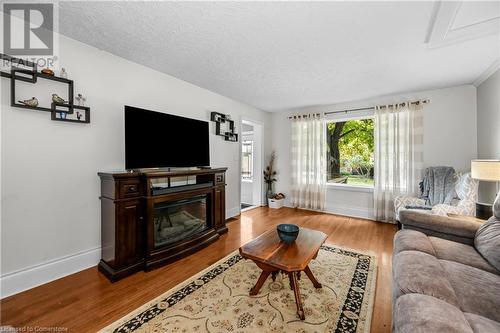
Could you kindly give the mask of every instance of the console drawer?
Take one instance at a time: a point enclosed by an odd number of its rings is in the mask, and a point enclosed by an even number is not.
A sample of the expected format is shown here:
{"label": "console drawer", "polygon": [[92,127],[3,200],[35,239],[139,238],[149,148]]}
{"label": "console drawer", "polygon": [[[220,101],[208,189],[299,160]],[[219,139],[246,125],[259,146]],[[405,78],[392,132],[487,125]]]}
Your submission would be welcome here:
{"label": "console drawer", "polygon": [[131,180],[129,181],[120,181],[119,190],[119,198],[124,198],[135,197],[140,195],[140,181]]}
{"label": "console drawer", "polygon": [[219,173],[215,174],[215,184],[219,185],[224,184],[225,184],[225,177],[224,173]]}

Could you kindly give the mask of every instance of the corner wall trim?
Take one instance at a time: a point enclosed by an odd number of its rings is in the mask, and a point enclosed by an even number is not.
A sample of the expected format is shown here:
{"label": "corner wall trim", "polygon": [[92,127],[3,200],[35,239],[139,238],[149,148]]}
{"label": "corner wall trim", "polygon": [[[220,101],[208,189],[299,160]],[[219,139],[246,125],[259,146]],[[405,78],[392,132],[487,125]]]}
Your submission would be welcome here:
{"label": "corner wall trim", "polygon": [[98,264],[101,256],[101,247],[97,247],[92,249],[87,250],[74,254],[55,259],[48,262],[36,265],[12,272],[4,274],[0,277],[0,298],[4,298],[69,275],[94,266]]}
{"label": "corner wall trim", "polygon": [[496,70],[500,68],[500,58],[494,61],[484,72],[480,74],[472,84],[477,88],[480,85],[496,72]]}
{"label": "corner wall trim", "polygon": [[240,210],[242,210],[238,207],[234,207],[229,209],[226,211],[226,219],[234,217],[240,214]]}

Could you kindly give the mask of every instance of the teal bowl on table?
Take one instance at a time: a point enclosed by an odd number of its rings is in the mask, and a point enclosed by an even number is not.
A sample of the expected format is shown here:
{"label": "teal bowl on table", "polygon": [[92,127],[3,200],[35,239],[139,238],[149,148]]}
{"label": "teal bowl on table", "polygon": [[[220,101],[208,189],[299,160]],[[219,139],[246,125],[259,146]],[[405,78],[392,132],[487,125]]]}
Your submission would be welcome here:
{"label": "teal bowl on table", "polygon": [[291,224],[280,224],[277,226],[277,230],[279,238],[284,242],[288,244],[294,242],[296,239],[299,233],[299,228],[297,225]]}

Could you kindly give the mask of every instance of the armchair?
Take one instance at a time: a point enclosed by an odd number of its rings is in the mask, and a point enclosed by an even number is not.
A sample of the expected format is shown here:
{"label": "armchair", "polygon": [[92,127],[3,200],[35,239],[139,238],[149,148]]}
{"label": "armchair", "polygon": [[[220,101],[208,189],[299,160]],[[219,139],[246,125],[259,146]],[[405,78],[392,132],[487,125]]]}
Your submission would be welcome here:
{"label": "armchair", "polygon": [[456,174],[456,181],[455,185],[456,197],[452,200],[450,204],[437,204],[433,206],[426,206],[425,200],[421,198],[412,196],[399,196],[395,198],[394,203],[396,220],[400,222],[400,212],[409,206],[418,207],[417,209],[411,209],[417,211],[435,215],[447,216],[447,214],[454,214],[475,216],[475,206],[478,196],[478,181],[472,178],[470,173],[465,173],[463,174]]}

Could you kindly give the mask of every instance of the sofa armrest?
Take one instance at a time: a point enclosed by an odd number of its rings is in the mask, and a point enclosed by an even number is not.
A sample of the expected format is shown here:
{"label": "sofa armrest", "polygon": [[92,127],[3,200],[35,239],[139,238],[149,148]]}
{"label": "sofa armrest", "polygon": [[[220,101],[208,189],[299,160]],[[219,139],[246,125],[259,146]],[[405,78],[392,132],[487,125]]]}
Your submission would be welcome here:
{"label": "sofa armrest", "polygon": [[400,221],[399,214],[399,212],[405,208],[405,206],[409,205],[414,206],[424,206],[425,204],[425,200],[412,196],[398,196],[394,198],[394,209],[396,221]]}
{"label": "sofa armrest", "polygon": [[423,213],[409,210],[404,210],[400,212],[400,221],[403,226],[403,229],[411,229],[420,231],[430,236],[434,236],[467,244],[473,244],[475,235],[481,224],[467,219],[454,218],[449,217]]}

